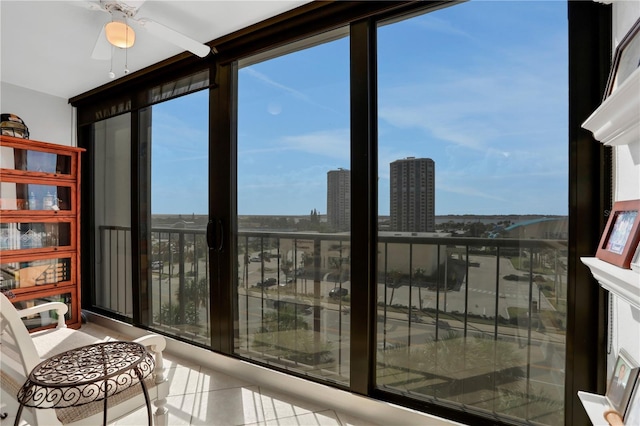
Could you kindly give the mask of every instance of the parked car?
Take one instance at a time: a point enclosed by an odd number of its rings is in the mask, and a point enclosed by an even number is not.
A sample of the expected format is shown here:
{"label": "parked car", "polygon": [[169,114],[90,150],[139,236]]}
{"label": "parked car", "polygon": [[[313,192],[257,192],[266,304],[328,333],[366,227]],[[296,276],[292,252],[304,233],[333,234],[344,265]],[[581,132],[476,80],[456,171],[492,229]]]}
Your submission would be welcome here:
{"label": "parked car", "polygon": [[251,262],[261,262],[261,261],[260,257],[256,256],[252,256],[249,260]]}
{"label": "parked car", "polygon": [[293,283],[293,279],[292,278],[288,278],[280,281],[279,285],[283,287],[285,287]]}
{"label": "parked car", "polygon": [[256,283],[255,287],[269,287],[273,286],[277,284],[277,279],[272,277],[273,278],[266,278],[264,281]]}
{"label": "parked car", "polygon": [[332,298],[340,298],[344,296],[348,295],[348,289],[339,287],[334,287],[336,288],[331,289],[329,293],[329,297]]}
{"label": "parked car", "polygon": [[161,261],[152,261],[151,266],[151,270],[161,270],[163,267],[163,262]]}

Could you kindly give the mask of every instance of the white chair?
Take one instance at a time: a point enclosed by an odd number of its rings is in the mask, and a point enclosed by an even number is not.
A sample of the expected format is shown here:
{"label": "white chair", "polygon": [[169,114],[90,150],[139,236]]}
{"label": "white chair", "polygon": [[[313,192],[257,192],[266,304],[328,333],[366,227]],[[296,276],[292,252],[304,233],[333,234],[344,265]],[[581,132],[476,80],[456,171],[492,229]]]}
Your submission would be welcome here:
{"label": "white chair", "polygon": [[[19,406],[17,396],[19,390],[34,367],[47,358],[78,347],[101,342],[99,338],[84,332],[65,327],[64,316],[68,309],[65,304],[58,302],[51,302],[18,311],[5,295],[0,293],[0,375],[2,411],[15,418]],[[102,424],[105,403],[101,400],[77,407],[40,409],[25,407],[20,418],[32,425],[50,426],[55,425],[77,425]],[[154,373],[148,376],[145,381],[150,399],[156,407],[153,420],[155,425],[167,425],[167,417],[166,399],[169,389],[169,384],[164,370],[162,353],[167,343],[162,336],[151,334],[132,340],[145,346],[154,357],[155,361]],[[127,389],[108,398],[107,421],[110,423],[134,411],[146,406],[141,386],[132,386]],[[56,311],[58,320],[57,327],[29,334],[21,318],[49,311]]]}

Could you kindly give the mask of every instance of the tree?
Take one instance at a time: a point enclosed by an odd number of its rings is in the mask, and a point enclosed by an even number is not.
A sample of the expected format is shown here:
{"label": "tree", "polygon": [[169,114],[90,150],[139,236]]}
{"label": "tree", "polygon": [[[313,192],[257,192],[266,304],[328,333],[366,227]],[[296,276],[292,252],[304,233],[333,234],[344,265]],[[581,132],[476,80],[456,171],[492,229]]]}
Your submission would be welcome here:
{"label": "tree", "polygon": [[311,225],[315,228],[316,228],[320,221],[319,220],[319,212],[315,209],[314,209],[311,211],[310,218]]}
{"label": "tree", "polygon": [[389,303],[389,305],[393,305],[393,301],[395,290],[395,289],[401,285],[400,281],[402,277],[402,273],[399,271],[395,269],[391,269],[388,273],[388,278],[392,281],[388,282],[387,281],[387,286],[392,288],[391,297]]}
{"label": "tree", "polygon": [[330,342],[317,342],[313,332],[303,317],[297,314],[295,304],[284,304],[275,312],[266,313],[263,318],[263,326],[254,334],[254,344],[266,347],[278,352],[283,358],[312,365],[334,361],[331,355],[332,346]]}
{"label": "tree", "polygon": [[285,275],[285,279],[287,279],[291,273],[291,270],[293,266],[293,261],[291,260],[283,260],[281,264],[281,270]]}
{"label": "tree", "polygon": [[419,307],[421,311],[423,307],[422,304],[422,292],[421,294],[422,289],[426,283],[426,273],[425,269],[421,268],[416,268],[414,275],[414,280],[415,280],[418,287]]}

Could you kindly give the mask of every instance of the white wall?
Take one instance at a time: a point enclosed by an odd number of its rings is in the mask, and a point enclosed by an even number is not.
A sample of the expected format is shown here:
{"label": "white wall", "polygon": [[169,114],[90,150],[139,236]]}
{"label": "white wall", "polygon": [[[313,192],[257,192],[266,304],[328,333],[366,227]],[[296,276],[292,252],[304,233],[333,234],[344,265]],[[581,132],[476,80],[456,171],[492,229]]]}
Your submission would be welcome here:
{"label": "white wall", "polygon": [[30,139],[70,146],[77,146],[76,134],[75,111],[66,99],[41,93],[25,88],[2,82],[0,86],[0,113],[13,113],[23,119],[30,132]]}
{"label": "white wall", "polygon": [[[611,375],[616,356],[620,348],[624,348],[636,361],[640,363],[640,311],[620,298],[614,298],[611,303],[613,323],[612,322],[610,341],[612,348],[611,354],[608,356],[609,376]],[[640,199],[640,134],[633,144],[614,147],[614,199],[618,201],[625,200]],[[612,52],[640,16],[640,1],[616,0],[613,4],[612,40],[613,40]]]}

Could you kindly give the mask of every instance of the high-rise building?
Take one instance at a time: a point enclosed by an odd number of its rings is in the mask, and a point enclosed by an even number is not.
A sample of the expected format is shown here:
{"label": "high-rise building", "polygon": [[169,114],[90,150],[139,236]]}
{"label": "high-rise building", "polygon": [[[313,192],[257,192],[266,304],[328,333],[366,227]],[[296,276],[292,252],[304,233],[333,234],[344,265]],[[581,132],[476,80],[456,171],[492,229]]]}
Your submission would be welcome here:
{"label": "high-rise building", "polygon": [[350,175],[350,171],[340,168],[337,170],[332,170],[327,173],[327,221],[332,230],[339,231],[346,231],[350,229],[351,188]]}
{"label": "high-rise building", "polygon": [[429,158],[421,158],[409,157],[395,161],[390,164],[390,225],[392,231],[417,232],[435,232],[435,162]]}

